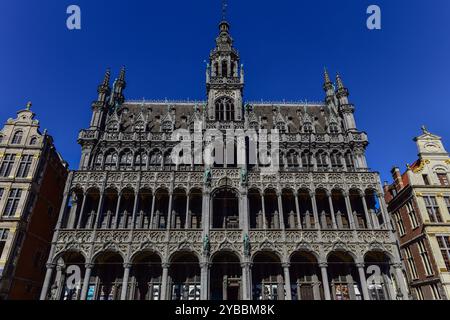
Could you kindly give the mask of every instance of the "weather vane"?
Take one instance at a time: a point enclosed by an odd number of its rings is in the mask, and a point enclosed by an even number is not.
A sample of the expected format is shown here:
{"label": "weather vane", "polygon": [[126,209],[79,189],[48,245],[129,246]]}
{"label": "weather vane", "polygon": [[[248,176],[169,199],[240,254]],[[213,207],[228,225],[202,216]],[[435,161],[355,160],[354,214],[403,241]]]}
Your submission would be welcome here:
{"label": "weather vane", "polygon": [[222,0],[222,20],[226,21],[224,20],[226,20],[227,11],[228,3],[227,5],[227,0]]}

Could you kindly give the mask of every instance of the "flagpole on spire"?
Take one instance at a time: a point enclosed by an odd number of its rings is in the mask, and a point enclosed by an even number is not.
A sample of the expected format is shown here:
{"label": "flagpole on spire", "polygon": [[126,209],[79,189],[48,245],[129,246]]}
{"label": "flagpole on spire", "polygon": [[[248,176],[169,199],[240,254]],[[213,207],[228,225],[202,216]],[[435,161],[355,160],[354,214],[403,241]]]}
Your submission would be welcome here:
{"label": "flagpole on spire", "polygon": [[222,0],[222,20],[225,21],[226,21],[227,15],[227,6],[228,8],[227,0]]}

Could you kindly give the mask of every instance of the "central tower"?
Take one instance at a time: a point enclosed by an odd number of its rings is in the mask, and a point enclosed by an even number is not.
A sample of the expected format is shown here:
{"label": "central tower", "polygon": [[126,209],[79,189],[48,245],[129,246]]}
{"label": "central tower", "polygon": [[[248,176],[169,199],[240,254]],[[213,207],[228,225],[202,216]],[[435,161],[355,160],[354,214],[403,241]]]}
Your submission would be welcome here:
{"label": "central tower", "polygon": [[216,40],[216,47],[211,51],[206,76],[207,90],[208,120],[224,122],[233,121],[241,121],[243,118],[243,98],[244,76],[243,66],[239,64],[240,60],[239,53],[233,46],[233,40],[229,33],[230,25],[224,18],[219,26],[220,33]]}

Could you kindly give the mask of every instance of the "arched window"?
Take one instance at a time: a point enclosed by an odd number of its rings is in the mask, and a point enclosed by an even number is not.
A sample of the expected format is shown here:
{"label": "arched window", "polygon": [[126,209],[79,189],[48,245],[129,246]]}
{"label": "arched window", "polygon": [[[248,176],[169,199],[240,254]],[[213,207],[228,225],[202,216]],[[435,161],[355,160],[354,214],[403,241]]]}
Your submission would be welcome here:
{"label": "arched window", "polygon": [[136,167],[140,167],[144,168],[146,167],[148,158],[146,153],[143,151],[141,151],[137,153],[135,157],[135,165]]}
{"label": "arched window", "polygon": [[218,62],[215,62],[214,65],[213,76],[218,76],[219,74],[219,66]]}
{"label": "arched window", "polygon": [[117,168],[118,155],[116,151],[112,150],[107,153],[105,159],[105,170],[116,170]]}
{"label": "arched window", "polygon": [[216,121],[231,121],[235,119],[234,103],[231,99],[226,97],[222,97],[222,98],[217,99],[215,105],[215,109]]}
{"label": "arched window", "polygon": [[331,153],[330,157],[332,168],[335,169],[342,168],[342,155],[339,151],[335,150]]}
{"label": "arched window", "polygon": [[0,135],[0,144],[3,143],[4,136],[2,135]]}
{"label": "arched window", "polygon": [[222,61],[222,77],[227,77],[228,75],[228,65],[227,61]]}
{"label": "arched window", "polygon": [[154,152],[153,150],[150,156],[150,164],[154,166],[161,166],[162,159],[161,152],[159,150],[155,150]]}
{"label": "arched window", "polygon": [[22,141],[23,136],[23,132],[21,131],[16,131],[14,135],[12,140],[12,144],[20,144]]}
{"label": "arched window", "polygon": [[316,156],[317,166],[318,170],[324,170],[328,168],[327,157],[326,153],[323,151],[321,150],[317,152]]}
{"label": "arched window", "polygon": [[37,138],[36,137],[32,137],[30,141],[30,145],[36,145],[37,143]]}
{"label": "arched window", "polygon": [[298,155],[296,151],[294,150],[290,150],[287,155],[287,161],[288,167],[297,167],[298,165]]}
{"label": "arched window", "polygon": [[103,158],[103,154],[102,153],[98,153],[100,154],[96,154],[98,155],[96,156],[94,165],[96,169],[101,169],[102,165]]}
{"label": "arched window", "polygon": [[303,151],[301,155],[302,163],[302,167],[307,169],[311,169],[313,167],[312,160],[312,154],[308,151]]}
{"label": "arched window", "polygon": [[131,169],[132,165],[133,158],[132,153],[130,150],[127,150],[123,152],[120,157],[120,170],[127,170]]}
{"label": "arched window", "polygon": [[172,159],[172,155],[171,157],[172,150],[169,150],[165,152],[164,157],[164,167],[168,169],[172,168],[173,164],[174,166]]}
{"label": "arched window", "polygon": [[354,170],[355,168],[354,159],[352,153],[349,151],[347,151],[345,155],[345,159],[346,165],[348,170]]}

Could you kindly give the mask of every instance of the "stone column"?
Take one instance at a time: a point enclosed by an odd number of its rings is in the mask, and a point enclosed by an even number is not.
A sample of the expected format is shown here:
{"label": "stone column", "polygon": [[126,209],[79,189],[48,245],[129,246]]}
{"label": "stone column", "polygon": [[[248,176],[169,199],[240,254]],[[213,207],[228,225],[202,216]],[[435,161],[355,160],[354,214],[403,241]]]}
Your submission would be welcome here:
{"label": "stone column", "polygon": [[284,272],[284,282],[285,296],[285,300],[292,300],[291,284],[290,277],[289,267],[290,267],[289,263],[285,263],[282,265]]}
{"label": "stone column", "polygon": [[364,300],[370,300],[370,297],[368,289],[367,283],[364,266],[364,263],[357,263],[356,265],[358,269],[360,280],[362,291],[363,296]]}
{"label": "stone column", "polygon": [[211,217],[210,216],[210,193],[209,191],[204,189],[203,194],[202,216],[203,231],[203,235],[202,237],[203,239],[205,235],[209,234]]}
{"label": "stone column", "polygon": [[243,300],[250,300],[252,299],[251,295],[250,274],[250,263],[246,262],[245,262],[241,264],[242,272],[242,294]]}
{"label": "stone column", "polygon": [[50,284],[50,283],[55,266],[55,264],[50,263],[48,264],[47,265],[47,269],[44,282],[43,287],[41,291],[40,300],[45,300],[47,299],[48,291]]}
{"label": "stone column", "polygon": [[267,228],[267,223],[265,207],[265,202],[264,191],[261,196],[262,205],[263,221],[263,229],[266,230]]}
{"label": "stone column", "polygon": [[86,200],[87,196],[87,195],[84,191],[83,196],[82,205],[80,211],[80,213],[77,224],[77,229],[80,229],[84,213]]}
{"label": "stone column", "polygon": [[150,224],[150,229],[153,229],[154,225],[154,213],[155,203],[156,195],[154,192],[152,195],[152,205],[151,209]]}
{"label": "stone column", "polygon": [[124,271],[122,287],[121,294],[121,300],[127,300],[128,287],[130,271],[132,265],[129,263],[125,263],[124,266]]}
{"label": "stone column", "polygon": [[80,300],[86,300],[90,279],[91,274],[93,266],[95,266],[91,263],[87,263],[85,266],[85,274],[82,288]]}
{"label": "stone column", "polygon": [[167,263],[163,263],[162,266],[162,275],[161,294],[161,300],[169,300],[168,293],[168,278],[169,266],[171,266]]}
{"label": "stone column", "polygon": [[327,196],[329,201],[330,213],[332,220],[332,225],[333,229],[337,229],[337,224],[334,209],[332,198],[332,194],[331,192],[327,192]]}
{"label": "stone column", "polygon": [[277,192],[278,204],[279,220],[281,227],[282,230],[286,230],[285,229],[284,213],[282,203],[282,194],[281,192]]}
{"label": "stone column", "polygon": [[133,211],[131,221],[131,229],[135,229],[136,220],[137,210],[139,203],[139,188],[135,193],[135,195],[133,207]]}
{"label": "stone column", "polygon": [[298,229],[302,229],[302,225],[300,211],[299,207],[298,194],[297,189],[294,194],[295,196],[295,201],[296,211],[297,219]]}
{"label": "stone column", "polygon": [[347,192],[345,193],[344,194],[345,202],[346,204],[347,214],[349,221],[350,229],[356,230],[355,223],[353,216],[353,212],[351,206],[349,195]]}
{"label": "stone column", "polygon": [[201,270],[201,295],[200,299],[203,300],[208,300],[209,298],[209,271],[210,265],[208,262],[204,262],[200,264]]}
{"label": "stone column", "polygon": [[190,218],[191,220],[189,213],[189,208],[190,196],[188,192],[186,199],[186,204],[185,221],[185,229],[189,229],[190,227]]}
{"label": "stone column", "polygon": [[395,270],[395,274],[397,281],[398,286],[401,292],[396,295],[402,300],[408,300],[408,291],[406,287],[403,271],[402,273],[402,264],[400,263],[394,263],[393,266]]}
{"label": "stone column", "polygon": [[315,194],[314,192],[310,192],[310,194],[312,205],[314,219],[315,227],[316,229],[320,230],[321,228],[319,220],[317,205]]}
{"label": "stone column", "polygon": [[122,196],[122,192],[120,192],[118,196],[117,205],[116,209],[114,225],[114,229],[117,229],[119,226],[119,217],[121,201]]}
{"label": "stone column", "polygon": [[325,300],[331,300],[330,288],[329,285],[327,269],[328,264],[326,263],[320,263],[320,267],[321,271],[323,288],[324,288],[324,292]]}
{"label": "stone column", "polygon": [[248,205],[248,201],[247,190],[243,190],[241,193],[242,200],[241,201],[242,205],[241,208],[240,212],[241,210],[242,223],[240,220],[240,224],[243,231],[244,235],[248,233],[249,231],[249,222]]}
{"label": "stone column", "polygon": [[389,230],[391,225],[390,224],[390,219],[386,204],[384,198],[381,194],[377,192],[377,196],[380,206],[380,208],[382,215],[384,223],[384,229]]}
{"label": "stone column", "polygon": [[167,230],[170,230],[172,227],[172,207],[173,195],[173,191],[171,190],[169,194],[169,201],[167,217]]}
{"label": "stone column", "polygon": [[94,224],[94,229],[97,229],[100,219],[101,215],[102,216],[104,197],[104,187],[101,191],[100,195],[99,202],[97,210],[97,213]]}
{"label": "stone column", "polygon": [[76,220],[77,217],[76,216],[78,209],[79,200],[76,194],[77,193],[73,193],[72,200],[71,198],[72,204],[71,209],[69,213],[69,218],[67,222],[67,228],[70,229],[75,229],[77,221]]}
{"label": "stone column", "polygon": [[367,223],[367,227],[368,229],[372,229],[373,226],[371,217],[368,210],[366,201],[365,196],[364,192],[360,193],[361,198],[365,215]]}

